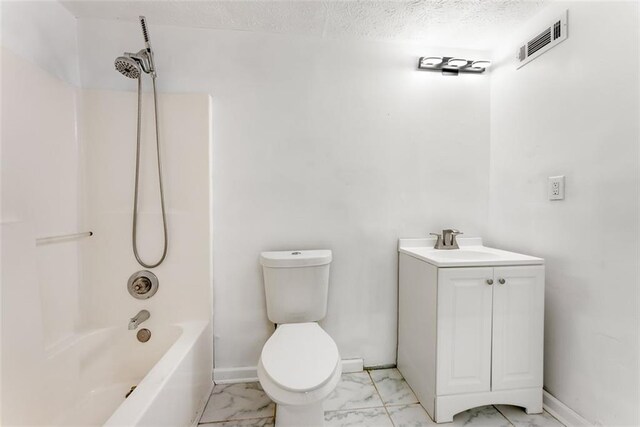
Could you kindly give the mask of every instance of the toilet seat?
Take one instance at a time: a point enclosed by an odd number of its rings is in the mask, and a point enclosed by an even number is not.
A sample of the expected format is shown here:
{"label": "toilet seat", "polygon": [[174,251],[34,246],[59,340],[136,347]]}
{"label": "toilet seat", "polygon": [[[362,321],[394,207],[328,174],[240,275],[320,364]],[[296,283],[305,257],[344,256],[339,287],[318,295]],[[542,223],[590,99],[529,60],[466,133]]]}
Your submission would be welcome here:
{"label": "toilet seat", "polygon": [[322,387],[334,376],[336,369],[340,362],[339,353],[336,345],[332,338],[315,322],[309,323],[285,324],[279,326],[263,347],[260,361],[266,375],[278,386],[287,391],[301,393],[308,392]]}

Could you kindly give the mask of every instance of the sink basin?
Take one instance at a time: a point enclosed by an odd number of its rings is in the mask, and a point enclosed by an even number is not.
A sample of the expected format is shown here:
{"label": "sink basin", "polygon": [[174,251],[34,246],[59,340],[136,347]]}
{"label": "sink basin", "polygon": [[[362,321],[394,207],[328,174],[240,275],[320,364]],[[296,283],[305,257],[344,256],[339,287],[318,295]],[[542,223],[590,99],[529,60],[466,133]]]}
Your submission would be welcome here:
{"label": "sink basin", "polygon": [[435,242],[435,238],[426,238],[424,239],[400,239],[399,244],[399,252],[415,257],[431,264],[437,267],[464,267],[487,266],[532,265],[537,265],[544,264],[544,260],[540,258],[483,246],[481,238],[457,238],[460,249],[442,250],[434,249]]}

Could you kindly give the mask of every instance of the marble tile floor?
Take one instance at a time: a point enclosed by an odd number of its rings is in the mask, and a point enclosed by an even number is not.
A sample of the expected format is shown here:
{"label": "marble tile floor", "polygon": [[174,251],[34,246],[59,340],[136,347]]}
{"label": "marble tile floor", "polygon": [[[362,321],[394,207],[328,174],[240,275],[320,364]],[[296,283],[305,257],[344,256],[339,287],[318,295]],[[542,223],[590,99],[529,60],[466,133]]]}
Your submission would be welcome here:
{"label": "marble tile floor", "polygon": [[[430,418],[418,402],[413,392],[397,369],[391,368],[344,374],[335,391],[325,402],[325,427],[350,427],[355,426],[378,427],[420,427],[437,425]],[[230,427],[234,426],[255,427],[274,427],[275,405],[262,390],[259,383],[237,383],[239,384],[216,385],[200,420],[200,425],[204,427]],[[522,408],[506,405],[496,405],[471,409],[455,416],[453,423],[440,424],[445,427],[564,427],[561,423],[547,413],[536,415],[527,415]]]}

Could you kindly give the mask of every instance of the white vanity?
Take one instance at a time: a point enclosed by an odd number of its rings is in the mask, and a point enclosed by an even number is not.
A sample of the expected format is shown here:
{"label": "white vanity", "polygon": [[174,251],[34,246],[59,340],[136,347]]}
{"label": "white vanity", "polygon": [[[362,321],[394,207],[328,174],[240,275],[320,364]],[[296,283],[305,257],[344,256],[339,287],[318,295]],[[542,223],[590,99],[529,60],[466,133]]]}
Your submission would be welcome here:
{"label": "white vanity", "polygon": [[435,250],[436,238],[421,239],[399,239],[399,299],[398,368],[419,399],[421,404],[436,422],[451,422],[455,414],[474,407],[491,404],[509,404],[524,407],[528,413],[542,413],[544,292],[544,259],[483,247],[481,238],[458,238],[459,249]]}

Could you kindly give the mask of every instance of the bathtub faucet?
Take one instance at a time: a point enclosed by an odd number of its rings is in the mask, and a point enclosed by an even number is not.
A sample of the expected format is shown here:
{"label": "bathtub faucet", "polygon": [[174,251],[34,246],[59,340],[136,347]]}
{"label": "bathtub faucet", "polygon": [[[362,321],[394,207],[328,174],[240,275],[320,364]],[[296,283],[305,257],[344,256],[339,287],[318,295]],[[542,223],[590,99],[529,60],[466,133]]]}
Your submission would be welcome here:
{"label": "bathtub faucet", "polygon": [[128,324],[128,329],[131,330],[137,329],[139,325],[150,318],[150,312],[146,310],[141,310],[137,315],[130,319],[129,326]]}

